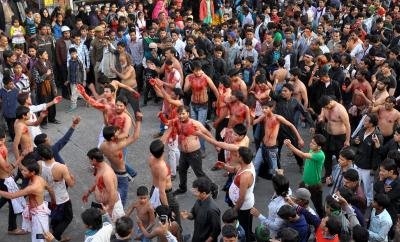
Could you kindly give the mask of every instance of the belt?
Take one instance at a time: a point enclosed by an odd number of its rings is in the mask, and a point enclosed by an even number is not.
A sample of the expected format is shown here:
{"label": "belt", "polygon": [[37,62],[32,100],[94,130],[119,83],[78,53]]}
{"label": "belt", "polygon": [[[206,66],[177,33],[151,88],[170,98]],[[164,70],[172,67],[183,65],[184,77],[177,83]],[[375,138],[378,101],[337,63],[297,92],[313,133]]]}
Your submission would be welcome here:
{"label": "belt", "polygon": [[114,171],[115,174],[120,177],[127,177],[128,175],[129,174],[125,171],[122,172]]}
{"label": "belt", "polygon": [[200,106],[208,106],[208,100],[207,102],[199,103],[192,103],[194,102],[190,103],[193,105]]}

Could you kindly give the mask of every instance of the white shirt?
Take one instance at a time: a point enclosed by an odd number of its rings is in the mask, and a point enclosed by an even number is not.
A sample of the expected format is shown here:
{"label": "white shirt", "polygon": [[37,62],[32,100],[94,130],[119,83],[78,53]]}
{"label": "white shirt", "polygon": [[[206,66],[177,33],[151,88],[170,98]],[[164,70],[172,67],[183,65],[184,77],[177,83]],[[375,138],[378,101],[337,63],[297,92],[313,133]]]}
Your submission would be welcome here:
{"label": "white shirt", "polygon": [[[37,117],[35,113],[43,111],[47,110],[46,109],[47,104],[45,103],[38,105],[33,105],[29,106],[30,112],[29,122],[33,123],[37,121]],[[28,126],[32,139],[33,140],[38,135],[42,133],[40,127],[38,126]]]}
{"label": "white shirt", "polygon": [[103,225],[104,226],[93,235],[91,236],[86,236],[84,242],[109,242],[111,237],[112,231],[113,233],[113,228],[112,224],[111,224],[107,222],[103,223]]}
{"label": "white shirt", "polygon": [[182,40],[178,38],[179,39],[175,42],[174,47],[176,51],[177,51],[179,55],[179,59],[181,60],[183,58],[185,51],[186,44]]}

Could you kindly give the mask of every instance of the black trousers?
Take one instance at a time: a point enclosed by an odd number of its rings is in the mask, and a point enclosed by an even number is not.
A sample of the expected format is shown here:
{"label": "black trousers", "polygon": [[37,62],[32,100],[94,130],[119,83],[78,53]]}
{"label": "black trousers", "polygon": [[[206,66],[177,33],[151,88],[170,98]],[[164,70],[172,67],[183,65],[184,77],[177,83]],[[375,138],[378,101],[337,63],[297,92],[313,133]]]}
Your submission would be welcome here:
{"label": "black trousers", "polygon": [[142,93],[144,84],[143,81],[143,71],[144,69],[142,64],[138,64],[140,65],[134,65],[135,72],[136,74],[136,78],[138,87],[138,91],[141,93]]}
{"label": "black trousers", "polygon": [[311,199],[313,203],[317,213],[321,218],[324,217],[325,209],[324,211],[323,200],[323,191],[322,184],[311,185],[307,185],[302,182],[301,184],[300,182],[300,187],[302,187],[306,188],[310,191],[311,195]]}
{"label": "black trousers", "polygon": [[346,139],[346,135],[345,134],[337,135],[332,135],[327,133],[326,136],[326,146],[323,150],[325,154],[325,160],[324,164],[325,172],[325,177],[329,177],[332,173],[332,168],[333,162],[332,158],[334,154],[337,160],[339,158],[339,154],[344,145],[345,139]]}
{"label": "black trousers", "polygon": [[119,95],[124,96],[126,97],[134,112],[134,113],[139,112],[140,112],[139,103],[139,99],[134,97],[132,93],[125,89],[120,89],[119,94]]}
{"label": "black trousers", "polygon": [[211,181],[202,169],[202,160],[201,153],[200,149],[189,153],[181,152],[179,163],[179,173],[180,183],[179,187],[184,190],[187,190],[187,172],[189,167],[191,167],[197,178],[201,177],[205,177]]}
{"label": "black trousers", "polygon": [[[17,217],[14,213],[14,212],[11,200],[2,197],[0,200],[0,203],[1,207],[6,203],[4,202],[8,202],[9,206],[8,223],[8,231],[11,231],[17,229],[17,223],[16,221]],[[0,190],[8,192],[8,188],[7,187],[4,183],[5,179],[0,179]]]}
{"label": "black trousers", "polygon": [[4,117],[4,118],[6,122],[9,135],[12,140],[14,140],[15,134],[14,128],[14,124],[16,119],[14,118],[10,118]]}
{"label": "black trousers", "polygon": [[55,209],[52,212],[51,217],[51,221],[50,225],[53,232],[54,237],[58,240],[61,240],[61,236],[71,222],[73,218],[73,213],[71,201],[70,200],[62,204],[57,205]]}
{"label": "black trousers", "polygon": [[[43,120],[42,124],[46,124],[47,122],[51,122],[55,121],[56,117],[56,105],[53,105],[48,108],[47,107],[48,113],[47,117]],[[54,98],[53,94],[46,96],[42,96],[39,92],[37,97],[38,99],[38,104],[41,104],[51,102]]]}
{"label": "black trousers", "polygon": [[[229,120],[228,118],[225,118],[217,125],[216,130],[215,137],[217,141],[223,141],[223,139],[220,134],[222,130],[226,127],[227,127]],[[225,162],[225,153],[223,149],[221,149],[218,154],[218,161],[222,161]]]}
{"label": "black trousers", "polygon": [[181,227],[181,221],[180,214],[179,203],[178,203],[173,195],[172,189],[168,189],[170,190],[166,190],[167,199],[169,207],[171,210],[175,215],[174,219]]}
{"label": "black trousers", "polygon": [[250,241],[248,242],[254,241],[254,237],[255,238],[253,231],[252,233],[252,225],[253,217],[250,213],[250,209],[246,210],[238,210],[238,219],[239,223],[243,228],[245,232],[246,237],[246,241]]}

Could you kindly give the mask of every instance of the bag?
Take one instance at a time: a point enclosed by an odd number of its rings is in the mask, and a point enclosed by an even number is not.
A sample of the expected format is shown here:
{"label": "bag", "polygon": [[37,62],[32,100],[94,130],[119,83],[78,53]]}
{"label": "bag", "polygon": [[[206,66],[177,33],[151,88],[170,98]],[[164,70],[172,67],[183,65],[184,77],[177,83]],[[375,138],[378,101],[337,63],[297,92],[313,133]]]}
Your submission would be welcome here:
{"label": "bag", "polygon": [[44,80],[40,85],[40,94],[42,97],[49,96],[51,95],[52,91],[52,85],[51,80]]}

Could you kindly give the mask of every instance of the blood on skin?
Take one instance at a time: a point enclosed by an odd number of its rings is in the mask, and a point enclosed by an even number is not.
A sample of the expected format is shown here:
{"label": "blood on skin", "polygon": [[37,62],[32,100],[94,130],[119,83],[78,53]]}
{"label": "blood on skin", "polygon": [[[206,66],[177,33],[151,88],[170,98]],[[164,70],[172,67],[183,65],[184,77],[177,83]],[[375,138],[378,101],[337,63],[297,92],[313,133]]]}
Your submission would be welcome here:
{"label": "blood on skin", "polygon": [[100,192],[103,192],[104,188],[105,190],[105,185],[104,181],[103,176],[100,176],[97,181],[96,185],[97,187]]}

